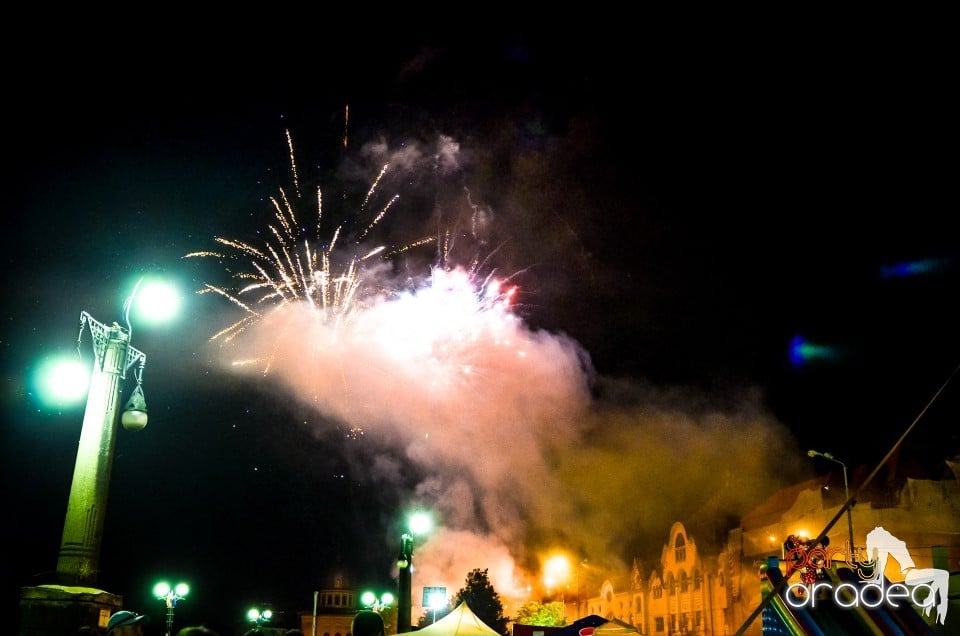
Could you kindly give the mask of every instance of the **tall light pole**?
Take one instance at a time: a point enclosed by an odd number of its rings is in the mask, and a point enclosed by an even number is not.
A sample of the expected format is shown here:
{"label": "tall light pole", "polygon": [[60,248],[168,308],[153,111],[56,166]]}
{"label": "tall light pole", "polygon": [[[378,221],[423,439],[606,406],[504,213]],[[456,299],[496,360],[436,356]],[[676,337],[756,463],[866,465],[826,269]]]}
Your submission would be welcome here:
{"label": "tall light pole", "polygon": [[397,633],[401,634],[411,631],[411,612],[412,592],[411,588],[412,582],[411,578],[413,547],[413,536],[405,531],[401,536],[401,546],[397,561],[398,571],[398,602]]}
{"label": "tall light pole", "polygon": [[407,530],[401,536],[400,552],[397,561],[398,570],[397,629],[398,634],[409,632],[411,628],[412,589],[413,543],[413,534],[425,534],[431,526],[431,519],[423,513],[416,513],[410,517]]}
{"label": "tall light pole", "polygon": [[126,379],[126,372],[136,364],[136,386],[124,409],[122,424],[126,430],[142,430],[147,424],[147,411],[142,389],[142,374],[145,364],[145,354],[130,345],[132,331],[129,318],[130,308],[142,279],[124,305],[126,329],[115,322],[110,326],[100,323],[85,311],[81,313],[78,349],[85,329],[89,327],[93,341],[94,361],[87,400],[56,569],[57,582],[64,585],[94,586],[99,572],[99,560],[114,448],[121,379]]}
{"label": "tall light pole", "polygon": [[807,455],[812,458],[818,456],[841,465],[843,474],[845,494],[846,513],[848,521],[849,543],[848,552],[848,561],[852,562],[855,552],[851,508],[852,504],[850,500],[848,484],[847,468],[845,464],[829,453],[824,453],[814,450],[808,450]]}
{"label": "tall light pole", "polygon": [[189,586],[185,583],[179,583],[175,587],[171,587],[167,582],[158,582],[154,588],[154,594],[161,600],[165,601],[166,613],[166,636],[172,636],[173,632],[174,612],[177,602],[186,596],[189,591]]}
{"label": "tall light pole", "polygon": [[[123,596],[96,589],[105,513],[117,430],[121,384],[130,368],[136,366],[136,384],[119,420],[125,429],[138,431],[148,424],[142,385],[145,354],[131,346],[130,312],[135,298],[142,317],[166,318],[179,304],[173,290],[162,284],[147,283],[141,290],[142,277],[123,306],[126,329],[117,323],[108,326],[97,321],[87,312],[81,312],[78,351],[85,329],[90,328],[94,356],[90,380],[83,389],[87,399],[56,568],[49,582],[21,588],[20,613],[20,633],[66,633],[84,622],[106,628],[108,616],[122,607]],[[146,301],[154,301],[150,313],[144,313]]]}

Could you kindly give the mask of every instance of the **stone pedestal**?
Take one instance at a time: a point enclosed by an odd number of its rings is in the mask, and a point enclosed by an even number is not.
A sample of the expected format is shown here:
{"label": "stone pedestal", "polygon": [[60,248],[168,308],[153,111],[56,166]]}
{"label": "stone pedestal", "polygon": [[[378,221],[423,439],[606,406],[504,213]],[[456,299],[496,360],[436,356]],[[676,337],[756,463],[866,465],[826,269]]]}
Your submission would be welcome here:
{"label": "stone pedestal", "polygon": [[122,597],[102,590],[85,587],[74,587],[58,585],[43,585],[21,588],[18,636],[61,636],[71,634],[82,625],[96,626],[105,634],[110,614],[122,608]]}

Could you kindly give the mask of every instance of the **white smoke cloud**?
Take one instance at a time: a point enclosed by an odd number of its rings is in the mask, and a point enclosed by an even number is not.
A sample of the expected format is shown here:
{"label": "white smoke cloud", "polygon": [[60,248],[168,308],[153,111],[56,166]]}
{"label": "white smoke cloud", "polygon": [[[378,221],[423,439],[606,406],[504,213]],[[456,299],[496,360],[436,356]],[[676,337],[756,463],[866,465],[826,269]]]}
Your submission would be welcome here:
{"label": "white smoke cloud", "polygon": [[[392,446],[372,466],[381,484],[399,483],[406,464],[424,476],[413,492],[419,504],[437,512],[442,527],[417,548],[417,575],[454,593],[472,568],[488,568],[496,589],[511,601],[542,585],[538,563],[548,550],[563,549],[574,559],[588,557],[595,571],[622,572],[632,554],[656,557],[673,521],[714,520],[743,511],[778,484],[785,472],[779,458],[792,455],[790,435],[763,409],[762,396],[748,390],[717,401],[688,389],[655,387],[634,381],[597,377],[585,348],[565,334],[530,327],[510,306],[510,283],[483,273],[475,261],[461,271],[448,262],[420,282],[380,267],[366,270],[364,288],[382,290],[357,300],[356,309],[337,322],[306,303],[288,303],[250,327],[225,350],[227,365],[238,359],[259,359],[260,366],[230,367],[260,371],[267,360],[272,379],[323,416],[389,440]],[[463,165],[455,140],[442,136],[436,148],[426,153],[412,143],[393,153],[383,141],[363,147],[367,159],[390,162],[393,178],[429,166],[447,175]],[[490,209],[470,202],[464,208],[472,228],[480,215],[486,229],[492,220]]]}

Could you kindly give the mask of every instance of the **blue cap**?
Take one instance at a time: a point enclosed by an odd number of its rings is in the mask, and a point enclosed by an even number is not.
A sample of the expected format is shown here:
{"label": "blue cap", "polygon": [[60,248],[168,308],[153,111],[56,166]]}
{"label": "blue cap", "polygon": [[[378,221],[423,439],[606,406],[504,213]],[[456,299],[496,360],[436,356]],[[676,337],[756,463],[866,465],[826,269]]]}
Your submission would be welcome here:
{"label": "blue cap", "polygon": [[114,613],[109,619],[107,627],[107,633],[109,634],[116,628],[141,623],[149,623],[150,619],[148,615],[143,615],[130,611],[122,610]]}

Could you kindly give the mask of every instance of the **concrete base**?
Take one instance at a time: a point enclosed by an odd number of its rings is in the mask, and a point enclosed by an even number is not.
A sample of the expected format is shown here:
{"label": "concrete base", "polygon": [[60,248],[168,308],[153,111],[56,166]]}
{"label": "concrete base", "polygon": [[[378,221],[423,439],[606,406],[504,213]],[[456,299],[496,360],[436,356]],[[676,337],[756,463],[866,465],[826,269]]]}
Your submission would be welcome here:
{"label": "concrete base", "polygon": [[97,627],[102,634],[106,634],[106,627],[111,614],[122,608],[122,597],[94,588],[53,585],[43,585],[32,587],[22,587],[20,599],[20,618],[17,636],[58,636],[71,635],[80,627],[86,625]]}

